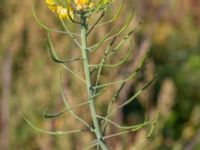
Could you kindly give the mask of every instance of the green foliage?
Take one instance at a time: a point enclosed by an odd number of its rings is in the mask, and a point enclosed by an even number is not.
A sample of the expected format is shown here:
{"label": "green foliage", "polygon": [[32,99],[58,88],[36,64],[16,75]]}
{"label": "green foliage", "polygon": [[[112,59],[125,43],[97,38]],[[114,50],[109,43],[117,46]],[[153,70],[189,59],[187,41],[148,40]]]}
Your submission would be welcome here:
{"label": "green foliage", "polygon": [[[122,101],[116,101],[117,104],[122,104],[123,99],[131,98],[135,92],[145,86],[146,81],[150,81],[154,74],[158,73],[158,78],[153,86],[137,97],[137,101],[130,103],[125,110],[121,111],[113,118],[119,124],[124,126],[140,123],[144,120],[146,113],[153,114],[154,110],[160,111],[161,115],[159,122],[155,129],[155,133],[150,138],[150,143],[147,139],[144,143],[140,138],[146,130],[140,131],[134,134],[125,135],[114,141],[109,141],[113,148],[117,145],[119,149],[146,149],[146,147],[153,150],[158,149],[183,149],[190,145],[193,149],[199,149],[198,130],[199,132],[199,114],[200,98],[199,89],[200,81],[199,76],[200,58],[199,5],[197,1],[193,0],[180,1],[176,0],[172,1],[160,1],[154,0],[149,2],[143,0],[127,1],[130,6],[135,3],[136,14],[132,21],[126,20],[129,22],[131,27],[135,27],[137,21],[142,19],[143,23],[129,39],[133,49],[137,49],[130,56],[126,55],[126,51],[115,51],[115,58],[107,60],[104,65],[121,65],[117,68],[113,68],[112,74],[109,74],[109,67],[102,70],[102,77],[100,83],[110,80],[114,81],[116,73],[120,79],[122,75],[132,72],[128,69],[132,67],[132,58],[136,59],[137,51],[147,38],[150,42],[150,56],[144,64],[144,68],[137,76],[137,81],[134,80],[130,85],[130,89],[126,90],[125,94],[118,96]],[[52,62],[47,52],[45,43],[46,33],[43,29],[39,28],[34,19],[31,8],[32,3],[29,1],[20,2],[0,0],[0,64],[4,62],[6,51],[11,50],[13,58],[12,71],[12,82],[10,90],[9,106],[10,114],[9,123],[10,149],[16,148],[24,150],[43,149],[65,149],[64,145],[68,145],[69,149],[81,149],[85,144],[90,142],[94,138],[86,132],[84,135],[73,135],[60,137],[41,135],[30,129],[21,116],[22,113],[26,113],[34,124],[48,131],[67,130],[84,127],[79,124],[67,113],[55,119],[50,120],[42,118],[42,112],[46,110],[46,106],[50,108],[49,113],[64,111],[65,109],[62,102],[56,77],[61,68]],[[65,39],[67,33],[56,18],[45,6],[44,1],[35,1],[35,9],[36,15],[43,24],[50,26],[49,32],[60,32],[51,34],[51,39],[57,55],[59,59],[65,60],[66,58],[81,59],[79,53],[74,48],[77,43],[73,43],[73,39]],[[126,15],[132,13],[132,7],[126,6],[126,12],[123,12],[119,7],[113,6],[116,8],[107,10],[108,15],[102,14],[91,19],[90,22],[95,22],[97,17],[104,16],[103,20],[111,24],[106,27],[100,27],[98,24],[94,31],[90,33],[89,43],[99,42],[97,41],[109,42],[101,34],[107,33],[108,37],[117,31],[120,38],[125,38],[128,33],[123,30],[115,29],[126,21],[125,17],[120,17],[119,14],[122,13]],[[84,83],[79,85],[78,79],[70,75],[64,71],[64,86],[68,87],[65,94],[70,97],[69,100],[71,106],[76,106],[87,99],[84,93]],[[97,101],[97,112],[102,111],[106,113],[108,97],[111,97],[111,93],[116,93],[123,82],[121,82],[118,87],[106,89]],[[98,56],[103,55],[103,51],[95,51],[102,44],[98,44],[88,50],[94,50],[94,55],[91,58],[91,65],[99,64],[100,60]],[[91,122],[87,115],[89,108],[84,111],[81,106],[74,110],[76,114],[80,114],[87,122]],[[83,71],[78,69],[82,66],[75,62],[69,64],[69,68],[75,68],[81,76]],[[77,31],[78,26],[67,25],[73,32]],[[127,63],[125,65],[116,62],[120,60]],[[3,91],[2,80],[1,80],[0,94]],[[161,101],[165,107],[159,110]],[[138,108],[138,113],[131,110],[136,107]],[[166,80],[170,80],[171,82],[165,87]],[[123,61],[122,56],[127,56],[127,60]],[[116,1],[116,5],[122,4],[121,1]],[[164,95],[173,91],[177,94],[170,94]],[[117,17],[120,21],[115,25]],[[126,43],[122,48],[128,48]],[[122,28],[133,30],[125,26]],[[119,147],[119,140],[123,147]],[[71,122],[71,127],[66,123]],[[113,13],[114,19],[110,19]],[[1,65],[0,69],[3,70],[3,65]],[[119,43],[117,38],[115,43]],[[106,31],[112,31],[110,34]],[[101,113],[100,117],[105,114]],[[51,50],[51,54],[55,54]]]}

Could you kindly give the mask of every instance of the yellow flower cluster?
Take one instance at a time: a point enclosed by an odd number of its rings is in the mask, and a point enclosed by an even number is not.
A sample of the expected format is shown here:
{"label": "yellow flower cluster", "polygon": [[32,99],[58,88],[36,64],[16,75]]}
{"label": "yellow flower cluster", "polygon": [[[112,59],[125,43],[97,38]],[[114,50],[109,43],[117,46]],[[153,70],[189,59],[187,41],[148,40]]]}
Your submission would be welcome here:
{"label": "yellow flower cluster", "polygon": [[[66,8],[56,2],[56,0],[46,0],[46,4],[47,4],[49,9],[53,12],[55,12],[59,15],[60,19],[65,19],[63,18],[69,19],[69,14],[72,19],[74,15],[74,12],[71,6],[68,8]],[[73,3],[71,4],[75,4],[72,6],[75,6],[75,10],[81,11],[92,7],[94,5],[89,1],[91,0],[73,0]]]}

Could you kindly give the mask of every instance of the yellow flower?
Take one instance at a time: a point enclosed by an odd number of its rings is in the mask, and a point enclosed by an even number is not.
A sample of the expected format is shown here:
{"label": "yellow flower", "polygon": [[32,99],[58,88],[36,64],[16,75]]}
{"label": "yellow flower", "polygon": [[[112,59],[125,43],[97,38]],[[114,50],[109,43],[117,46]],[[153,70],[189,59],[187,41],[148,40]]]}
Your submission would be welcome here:
{"label": "yellow flower", "polygon": [[56,4],[54,0],[46,0],[46,4],[47,4],[49,9],[53,12],[54,12],[58,9],[57,8]]}
{"label": "yellow flower", "polygon": [[56,4],[54,0],[46,0],[46,3],[49,5],[55,5]]}
{"label": "yellow flower", "polygon": [[66,19],[64,18],[69,19],[69,14],[70,15],[70,16],[72,19],[74,15],[72,9],[69,8],[69,13],[68,12],[67,8],[61,7],[63,6],[58,6],[57,8],[57,12],[61,20],[62,19]]}
{"label": "yellow flower", "polygon": [[69,14],[72,19],[74,15],[72,9],[70,8],[68,9],[62,6],[63,5],[59,5],[53,0],[46,0],[46,4],[47,4],[49,9],[53,12],[56,12],[58,15],[60,19],[66,19],[64,18],[69,19]]}
{"label": "yellow flower", "polygon": [[67,9],[62,7],[63,6],[57,6],[57,12],[59,16],[61,19],[66,18],[68,18],[68,14]]}
{"label": "yellow flower", "polygon": [[77,10],[82,10],[87,9],[92,7],[94,5],[89,1],[91,0],[74,0],[74,2],[77,8]]}

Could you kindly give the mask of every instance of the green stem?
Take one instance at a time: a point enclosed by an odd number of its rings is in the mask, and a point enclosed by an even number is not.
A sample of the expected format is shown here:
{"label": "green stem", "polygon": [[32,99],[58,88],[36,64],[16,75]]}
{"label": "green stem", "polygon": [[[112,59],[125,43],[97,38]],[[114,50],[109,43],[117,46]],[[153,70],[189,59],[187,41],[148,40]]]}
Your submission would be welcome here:
{"label": "green stem", "polygon": [[88,28],[87,17],[83,12],[81,15],[81,36],[82,48],[83,62],[85,75],[87,86],[88,99],[92,99],[89,102],[90,109],[94,126],[95,130],[95,133],[99,144],[102,149],[103,150],[108,150],[108,148],[105,143],[103,139],[102,134],[98,120],[96,116],[96,114],[95,99],[93,95],[92,82],[91,75],[90,71],[89,62],[87,42],[87,32]]}

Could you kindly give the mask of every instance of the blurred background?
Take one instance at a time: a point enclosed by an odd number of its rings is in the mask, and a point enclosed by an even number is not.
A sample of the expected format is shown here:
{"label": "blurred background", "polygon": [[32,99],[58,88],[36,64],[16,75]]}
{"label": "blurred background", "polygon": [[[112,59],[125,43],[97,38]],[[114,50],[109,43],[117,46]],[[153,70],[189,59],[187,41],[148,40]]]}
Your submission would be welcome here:
{"label": "blurred background", "polygon": [[[97,28],[90,36],[89,44],[95,43],[100,39],[114,26],[120,28],[126,20],[133,10],[132,4],[135,9],[135,14],[129,29],[134,28],[139,21],[143,23],[137,27],[130,41],[133,52],[127,63],[117,68],[104,70],[101,80],[101,83],[122,77],[124,72],[130,72],[135,66],[140,58],[149,50],[151,50],[144,64],[143,68],[133,80],[127,83],[119,97],[115,105],[121,103],[131,96],[146,83],[152,79],[155,74],[158,74],[158,79],[135,100],[116,114],[112,119],[120,124],[129,125],[141,123],[147,114],[148,118],[153,118],[157,112],[161,113],[156,127],[151,137],[147,140],[145,137],[149,129],[147,128],[137,132],[121,136],[107,141],[112,149],[121,150],[200,150],[200,144],[200,46],[200,0],[127,0],[126,5],[121,17],[116,22]],[[83,84],[57,64],[52,61],[45,45],[46,32],[36,23],[31,8],[33,4],[40,20],[49,26],[56,29],[62,29],[59,21],[56,15],[49,11],[43,0],[32,1],[0,0],[0,103],[0,132],[1,150],[56,150],[78,150],[90,144],[94,137],[88,133],[69,135],[53,136],[40,133],[31,128],[25,121],[22,116],[23,112],[37,126],[43,129],[50,130],[70,130],[83,127],[78,122],[67,113],[55,119],[44,119],[43,114],[47,107],[50,108],[50,112],[59,112],[65,108],[61,99],[58,82],[59,71],[63,70],[64,78],[63,83],[65,87],[66,94],[71,105],[77,104],[83,101],[86,97]],[[72,58],[80,56],[80,52],[71,39],[64,34],[52,33],[52,38],[58,55],[62,58]],[[110,87],[97,101],[98,112],[103,115],[106,111],[107,105],[110,101],[113,93],[117,87]],[[74,111],[89,122],[92,122],[88,113],[89,108],[85,106]],[[109,11],[103,21],[109,20],[115,14],[120,3],[118,0]],[[95,53],[91,55],[91,62],[98,63],[103,52],[103,47]],[[118,62],[127,51],[122,49],[110,62]],[[69,66],[77,70],[82,74],[82,67],[80,62],[70,63]],[[78,32],[78,26],[69,23],[69,28],[73,31]],[[117,129],[110,127],[108,133],[117,133]],[[124,45],[122,48],[127,49],[128,45]],[[91,22],[95,20],[91,18]]]}

